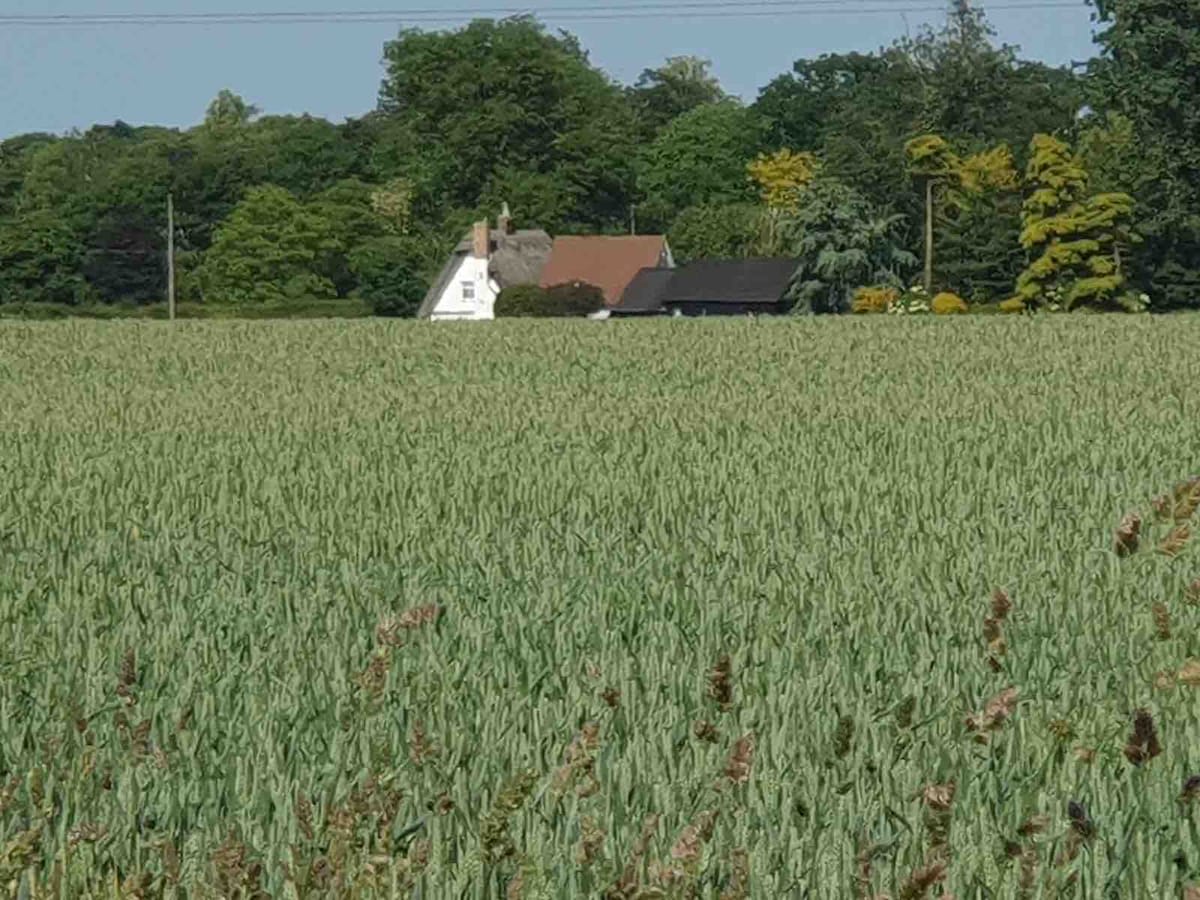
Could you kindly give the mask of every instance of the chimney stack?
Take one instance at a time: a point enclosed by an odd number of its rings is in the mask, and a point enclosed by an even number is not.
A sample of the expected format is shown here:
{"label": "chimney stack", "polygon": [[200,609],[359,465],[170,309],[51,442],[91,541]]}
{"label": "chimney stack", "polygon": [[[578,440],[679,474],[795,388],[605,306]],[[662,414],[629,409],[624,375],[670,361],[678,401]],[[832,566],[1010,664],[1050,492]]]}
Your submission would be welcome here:
{"label": "chimney stack", "polygon": [[476,223],[474,226],[473,241],[473,256],[478,259],[488,260],[490,256],[490,231],[488,222],[485,220]]}
{"label": "chimney stack", "polygon": [[512,218],[509,206],[505,201],[497,223],[499,234],[506,236],[512,234],[513,229],[512,224]]}

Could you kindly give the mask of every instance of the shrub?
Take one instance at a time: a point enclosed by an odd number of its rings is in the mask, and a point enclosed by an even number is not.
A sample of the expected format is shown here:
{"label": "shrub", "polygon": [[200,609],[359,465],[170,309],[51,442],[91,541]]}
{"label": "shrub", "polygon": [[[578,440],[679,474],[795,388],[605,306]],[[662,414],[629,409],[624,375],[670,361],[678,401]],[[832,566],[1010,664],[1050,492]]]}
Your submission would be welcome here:
{"label": "shrub", "polygon": [[515,285],[502,290],[494,304],[494,311],[497,318],[518,317],[532,317],[541,315],[546,302],[546,292],[540,287],[536,285]]}
{"label": "shrub", "polygon": [[1005,313],[1020,313],[1025,311],[1026,307],[1024,300],[1018,297],[1014,297],[1004,301],[999,304],[1000,310]]}
{"label": "shrub", "polygon": [[886,313],[890,307],[899,300],[899,292],[893,287],[881,286],[861,287],[855,292],[852,303],[852,312],[856,314]]}
{"label": "shrub", "polygon": [[601,309],[604,305],[604,296],[599,288],[586,284],[563,284],[546,289],[533,285],[519,285],[510,287],[501,292],[495,303],[495,313],[498,318],[511,317],[581,317]]}
{"label": "shrub", "polygon": [[949,292],[943,292],[936,295],[933,299],[931,306],[933,313],[940,315],[963,314],[970,312],[966,302],[956,294]]}
{"label": "shrub", "polygon": [[548,307],[547,315],[560,316],[585,316],[604,308],[605,304],[604,294],[600,288],[586,283],[582,284],[564,284],[551,287],[546,292]]}

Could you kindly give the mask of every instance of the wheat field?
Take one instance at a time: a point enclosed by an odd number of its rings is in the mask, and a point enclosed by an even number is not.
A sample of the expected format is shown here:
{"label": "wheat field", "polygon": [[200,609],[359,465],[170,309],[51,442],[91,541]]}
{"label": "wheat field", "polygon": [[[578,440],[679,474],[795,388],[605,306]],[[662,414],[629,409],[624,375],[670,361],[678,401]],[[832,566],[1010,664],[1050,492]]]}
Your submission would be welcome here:
{"label": "wheat field", "polygon": [[1180,897],[1200,870],[1200,552],[1186,529],[1200,529],[1200,491],[1179,484],[1200,473],[1200,317],[1054,317],[496,323],[482,327],[393,322],[4,324],[0,333],[0,888],[20,897],[825,898]]}

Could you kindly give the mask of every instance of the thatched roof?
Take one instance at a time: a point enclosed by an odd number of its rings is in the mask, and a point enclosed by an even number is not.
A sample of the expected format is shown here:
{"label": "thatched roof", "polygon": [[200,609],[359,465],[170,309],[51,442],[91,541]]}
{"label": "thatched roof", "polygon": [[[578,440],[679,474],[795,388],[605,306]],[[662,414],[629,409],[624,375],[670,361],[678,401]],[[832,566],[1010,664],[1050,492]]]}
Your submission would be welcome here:
{"label": "thatched roof", "polygon": [[[491,231],[489,273],[501,289],[522,284],[536,284],[553,246],[553,240],[547,232],[539,229],[519,230],[507,234],[499,231]],[[473,235],[469,233],[456,247],[438,277],[431,286],[418,312],[418,318],[428,318],[464,258],[473,252]]]}

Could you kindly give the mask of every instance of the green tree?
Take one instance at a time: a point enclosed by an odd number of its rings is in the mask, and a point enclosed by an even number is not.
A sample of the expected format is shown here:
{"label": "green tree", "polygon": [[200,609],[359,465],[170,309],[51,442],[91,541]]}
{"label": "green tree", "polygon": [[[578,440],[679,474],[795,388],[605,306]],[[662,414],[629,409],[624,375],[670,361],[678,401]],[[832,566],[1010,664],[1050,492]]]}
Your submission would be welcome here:
{"label": "green tree", "polygon": [[[100,126],[55,142],[42,144],[27,159],[25,176],[12,204],[22,212],[44,211],[58,219],[62,227],[73,233],[80,253],[70,255],[76,268],[72,274],[87,280],[93,300],[143,302],[162,300],[165,290],[165,207],[172,180],[172,164],[185,140],[176,132],[158,128],[135,128],[119,122],[111,126]],[[60,266],[65,258],[57,254],[53,257]]]}
{"label": "green tree", "polygon": [[332,267],[331,260],[343,249],[330,222],[307,208],[288,191],[273,185],[250,190],[228,219],[217,229],[214,241],[197,273],[197,278],[205,299],[216,302],[256,304],[337,296],[336,286],[326,274]]}
{"label": "green tree", "polygon": [[790,73],[777,77],[761,90],[753,108],[763,121],[766,143],[773,148],[791,147],[815,151],[826,143],[832,118],[865,95],[880,89],[891,79],[896,63],[900,61],[899,55],[850,53],[846,54],[828,54],[814,60],[796,60]]}
{"label": "green tree", "polygon": [[243,98],[229,90],[222,90],[208,107],[205,118],[205,126],[211,129],[222,131],[246,126],[261,112],[258,108],[246,102]]}
{"label": "green tree", "polygon": [[1035,133],[1050,133],[1070,126],[1084,103],[1083,87],[1070,70],[1019,60],[1016,46],[994,44],[995,33],[981,9],[968,0],[952,0],[946,21],[940,29],[926,28],[914,38],[901,40],[896,45],[919,75],[922,86],[921,130],[941,134],[956,145],[977,149],[1001,143],[1025,148]]}
{"label": "green tree", "polygon": [[661,67],[644,69],[634,88],[629,89],[628,95],[638,118],[640,133],[642,140],[651,140],[668,124],[679,116],[699,107],[727,99],[718,81],[711,73],[711,61],[691,56],[670,57]]}
{"label": "green tree", "polygon": [[1021,207],[1020,180],[1011,151],[1005,144],[970,156],[961,161],[957,180],[947,187],[941,215],[936,222],[938,255],[936,270],[936,282],[978,303],[1008,295],[1025,261],[1019,238],[1021,230]]}
{"label": "green tree", "polygon": [[369,239],[356,245],[349,253],[349,268],[357,283],[357,295],[368,302],[377,316],[410,318],[415,316],[425,294],[427,283],[418,273],[420,262],[419,254],[415,253],[411,239],[394,235]]}
{"label": "green tree", "polygon": [[28,134],[0,141],[0,217],[10,216],[15,212],[18,200],[33,158],[38,151],[47,145],[56,143],[58,139],[46,134]]}
{"label": "green tree", "polygon": [[785,222],[785,231],[792,254],[799,260],[795,283],[793,313],[839,313],[849,311],[855,290],[870,285],[901,285],[903,275],[916,264],[916,257],[903,249],[899,242],[901,219],[898,215],[880,213],[852,189],[828,178],[819,178],[807,188],[797,214]]}
{"label": "green tree", "polygon": [[474,209],[499,173],[515,170],[552,178],[574,201],[566,220],[574,224],[599,227],[627,221],[634,178],[632,164],[635,135],[635,118],[619,87],[591,65],[577,41],[569,35],[551,36],[531,17],[498,21],[476,21],[458,31],[435,33],[407,30],[384,48],[387,75],[380,92],[379,112],[394,123],[397,142],[392,158],[393,173],[418,178],[422,156],[432,153],[437,164],[430,190],[443,202],[443,209]]}
{"label": "green tree", "polygon": [[250,178],[256,183],[271,183],[285,188],[302,198],[307,198],[343,180],[362,176],[362,164],[356,148],[347,138],[343,129],[325,120],[306,115],[302,116],[268,116],[259,118],[244,128],[244,136],[246,143],[245,156]]}
{"label": "green tree", "polygon": [[1200,108],[1193,100],[1200,92],[1200,68],[1193,62],[1200,53],[1200,9],[1194,0],[1093,0],[1102,29],[1098,37],[1102,53],[1090,64],[1091,103],[1101,115],[1118,114],[1130,123],[1129,142],[1138,149],[1129,161],[1127,189],[1136,190],[1138,230],[1145,239],[1133,258],[1133,275],[1140,286],[1151,294],[1156,308],[1200,308]]}
{"label": "green tree", "polygon": [[647,227],[664,228],[683,210],[691,206],[739,203],[754,200],[753,188],[746,176],[747,167],[760,150],[760,123],[755,113],[735,101],[725,101],[696,108],[672,121],[652,144],[644,148],[639,160],[639,188],[644,200],[639,206],[639,218]]}
{"label": "green tree", "polygon": [[1016,296],[1027,308],[1060,303],[1068,310],[1083,306],[1119,309],[1125,280],[1118,248],[1121,241],[1129,239],[1128,225],[1133,209],[1133,200],[1128,194],[1114,193],[1088,195],[1088,173],[1066,143],[1050,136],[1035,136],[1026,177],[1029,193],[1023,209],[1021,243],[1035,258],[1018,279]]}
{"label": "green tree", "polygon": [[692,206],[677,215],[667,234],[676,262],[686,263],[696,259],[736,259],[760,255],[761,239],[766,211],[762,206],[750,203]]}
{"label": "green tree", "polygon": [[76,305],[93,299],[81,273],[81,247],[77,234],[66,221],[50,210],[36,209],[0,221],[0,303],[30,302]]}

